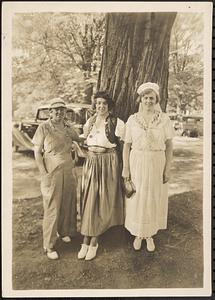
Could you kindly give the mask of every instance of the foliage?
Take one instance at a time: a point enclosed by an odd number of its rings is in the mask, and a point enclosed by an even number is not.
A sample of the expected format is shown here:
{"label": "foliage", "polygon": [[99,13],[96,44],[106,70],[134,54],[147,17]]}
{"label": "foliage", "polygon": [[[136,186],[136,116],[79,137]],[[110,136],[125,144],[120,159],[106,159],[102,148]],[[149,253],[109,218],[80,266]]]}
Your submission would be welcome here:
{"label": "foliage", "polygon": [[34,111],[39,104],[43,104],[53,97],[60,96],[68,102],[77,102],[90,101],[93,87],[95,87],[97,81],[98,69],[100,64],[104,33],[104,16],[101,14],[82,14],[60,13],[34,13],[30,14],[16,14],[13,20],[13,58],[12,62],[13,72],[13,109],[15,117],[21,117],[25,115],[27,110],[33,116]]}
{"label": "foliage", "polygon": [[169,95],[168,107],[173,109],[179,113],[183,113],[197,111],[201,111],[203,106],[203,14],[187,14],[178,14],[172,30],[170,57]]}
{"label": "foliage", "polygon": [[[68,102],[82,102],[91,100],[92,92],[96,87],[102,52],[103,48],[105,27],[103,14],[63,13],[30,13],[14,15],[12,44],[13,55],[12,60],[13,108],[14,118],[33,117],[38,106],[47,103],[52,97],[61,96]],[[199,14],[178,13],[172,31],[169,61],[170,65],[169,74],[169,109],[174,109],[182,112],[202,109],[203,103],[202,97],[203,83],[203,15]]]}

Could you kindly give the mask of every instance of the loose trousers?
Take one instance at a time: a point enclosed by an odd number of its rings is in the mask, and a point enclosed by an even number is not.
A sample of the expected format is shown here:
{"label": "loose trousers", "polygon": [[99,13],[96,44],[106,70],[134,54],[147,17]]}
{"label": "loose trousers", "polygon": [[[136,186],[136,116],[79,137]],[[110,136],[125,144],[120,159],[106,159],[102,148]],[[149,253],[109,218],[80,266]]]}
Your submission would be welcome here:
{"label": "loose trousers", "polygon": [[42,177],[41,184],[41,190],[43,198],[44,217],[43,220],[43,244],[44,248],[53,248],[56,242],[57,237],[57,233],[61,236],[73,236],[76,232],[76,227],[77,211],[76,207],[77,201],[76,188],[77,184],[77,180],[73,163],[66,162],[56,167],[53,171]]}

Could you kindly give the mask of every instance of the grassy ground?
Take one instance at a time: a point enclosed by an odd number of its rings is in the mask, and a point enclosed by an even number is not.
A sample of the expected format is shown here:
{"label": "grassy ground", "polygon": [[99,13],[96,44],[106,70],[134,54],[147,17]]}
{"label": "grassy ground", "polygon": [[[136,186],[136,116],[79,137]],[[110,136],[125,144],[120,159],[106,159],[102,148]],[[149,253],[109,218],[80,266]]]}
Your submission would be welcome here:
{"label": "grassy ground", "polygon": [[[168,229],[160,232],[155,238],[156,251],[152,253],[147,252],[145,243],[143,243],[141,251],[135,252],[132,247],[133,238],[122,226],[110,228],[101,238],[97,258],[92,261],[78,261],[77,255],[82,237],[78,234],[69,245],[59,240],[57,245],[60,255],[60,261],[49,261],[42,251],[42,221],[43,213],[41,196],[24,198],[14,196],[13,205],[13,289],[85,289],[90,288],[94,289],[153,288],[191,288],[202,287],[203,264],[202,237],[202,155],[202,141],[198,140],[189,141],[185,139],[177,141],[175,149],[175,157],[172,170],[173,175],[170,187]],[[14,181],[18,192],[20,184],[26,185],[24,181],[16,179],[19,173],[14,165]],[[194,177],[189,177],[191,172]],[[32,164],[29,171],[32,171]]]}

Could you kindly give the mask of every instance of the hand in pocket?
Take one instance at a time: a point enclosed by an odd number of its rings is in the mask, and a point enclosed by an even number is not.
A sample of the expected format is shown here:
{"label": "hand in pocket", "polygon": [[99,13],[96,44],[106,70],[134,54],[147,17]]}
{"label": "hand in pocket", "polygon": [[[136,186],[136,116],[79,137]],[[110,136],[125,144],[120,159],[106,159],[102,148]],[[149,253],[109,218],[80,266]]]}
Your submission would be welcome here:
{"label": "hand in pocket", "polygon": [[167,183],[170,179],[170,171],[168,170],[164,170],[163,177],[163,184]]}
{"label": "hand in pocket", "polygon": [[50,187],[51,183],[52,174],[50,173],[46,173],[42,175],[41,180],[41,189],[47,188]]}

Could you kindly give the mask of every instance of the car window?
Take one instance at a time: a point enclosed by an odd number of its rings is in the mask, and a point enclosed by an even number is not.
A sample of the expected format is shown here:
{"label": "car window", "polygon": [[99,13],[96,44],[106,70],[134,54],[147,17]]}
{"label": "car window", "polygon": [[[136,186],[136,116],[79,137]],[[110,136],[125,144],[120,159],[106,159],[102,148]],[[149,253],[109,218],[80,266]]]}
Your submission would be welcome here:
{"label": "car window", "polygon": [[68,110],[66,116],[67,119],[72,122],[76,122],[76,115],[74,111],[72,110]]}
{"label": "car window", "polygon": [[[81,125],[85,124],[90,115],[90,113],[88,113],[88,110],[83,108],[75,108],[74,110],[70,108],[67,112],[66,117],[69,121],[74,122]],[[49,117],[49,109],[47,108],[42,108],[38,110],[37,120],[47,120]]]}
{"label": "car window", "polygon": [[47,120],[49,117],[49,109],[43,108],[45,109],[39,109],[37,119],[42,120]]}
{"label": "car window", "polygon": [[177,120],[177,115],[169,115],[170,120]]}
{"label": "car window", "polygon": [[82,124],[82,125],[86,123],[86,110],[84,109],[82,109],[76,112],[77,116],[77,123]]}

